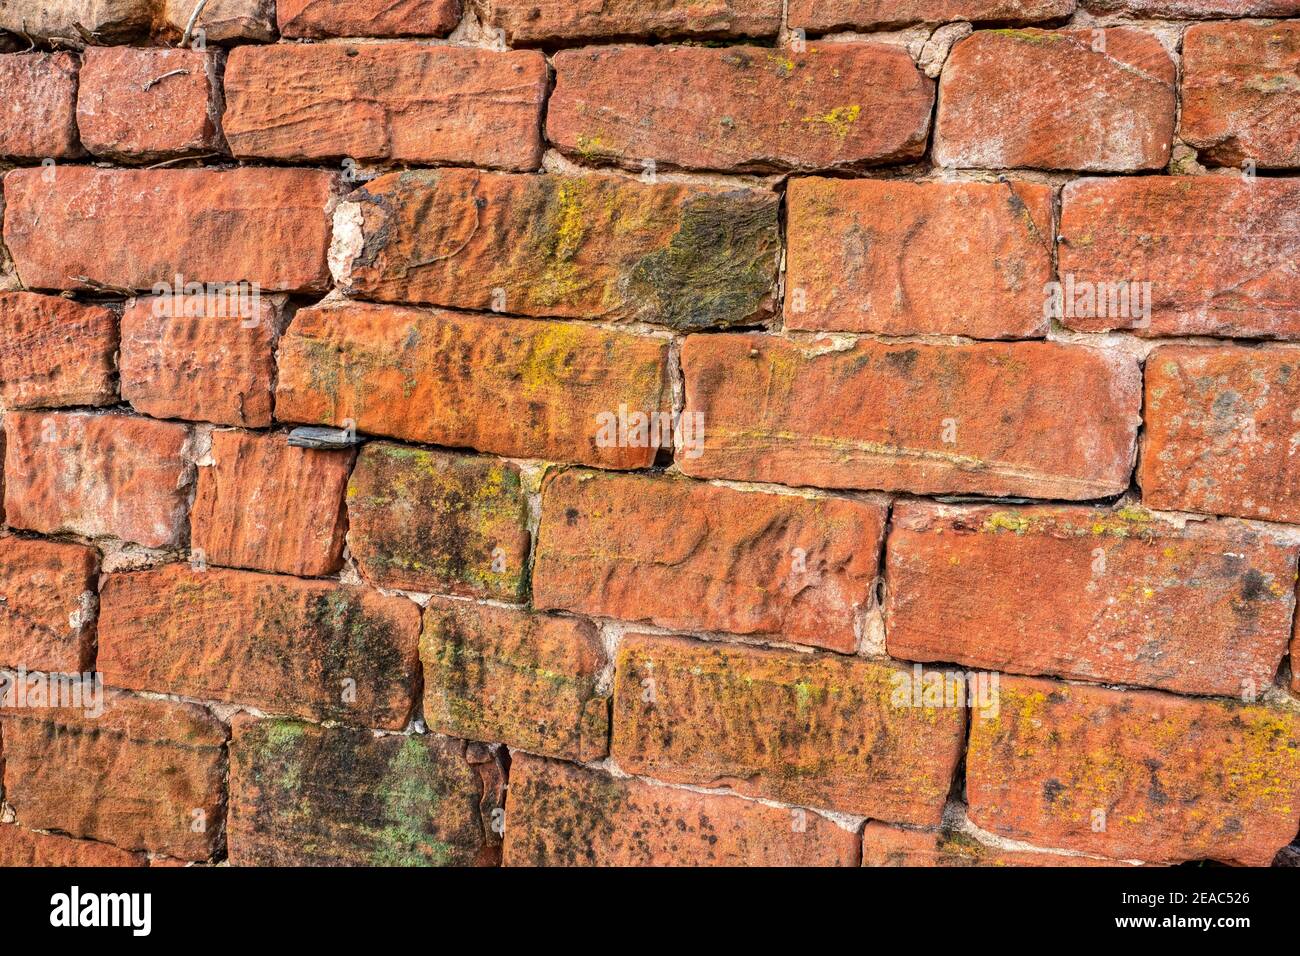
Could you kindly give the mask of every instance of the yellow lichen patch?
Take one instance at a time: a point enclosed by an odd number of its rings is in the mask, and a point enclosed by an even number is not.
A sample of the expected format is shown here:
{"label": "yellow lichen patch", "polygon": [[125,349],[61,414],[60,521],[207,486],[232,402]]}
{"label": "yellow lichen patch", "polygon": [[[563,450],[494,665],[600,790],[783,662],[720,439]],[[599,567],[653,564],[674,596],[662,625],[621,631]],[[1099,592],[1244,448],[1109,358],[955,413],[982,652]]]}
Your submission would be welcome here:
{"label": "yellow lichen patch", "polygon": [[822,116],[808,116],[803,119],[804,123],[826,128],[841,140],[846,139],[853,125],[859,120],[862,108],[858,105],[836,107]]}

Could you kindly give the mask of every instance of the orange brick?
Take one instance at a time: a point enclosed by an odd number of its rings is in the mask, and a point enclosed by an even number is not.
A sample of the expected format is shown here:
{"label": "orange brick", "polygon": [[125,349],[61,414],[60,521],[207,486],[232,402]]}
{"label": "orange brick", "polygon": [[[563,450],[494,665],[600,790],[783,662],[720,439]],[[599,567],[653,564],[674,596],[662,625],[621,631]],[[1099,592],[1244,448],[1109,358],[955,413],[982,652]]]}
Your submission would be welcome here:
{"label": "orange brick", "polygon": [[193,704],[147,699],[106,691],[101,715],[73,708],[7,709],[0,713],[0,727],[3,731],[5,797],[24,826],[109,842],[124,850],[149,850],[192,861],[209,859],[221,844],[223,827],[226,729],[209,711]]}
{"label": "orange brick", "polygon": [[547,138],[564,152],[587,159],[616,162],[639,170],[646,159],[684,168],[745,171],[813,169],[907,161],[919,158],[925,150],[935,87],[903,49],[872,43],[821,44],[801,53],[749,47],[614,46],[562,51],[555,56],[556,84],[547,113]]}
{"label": "orange brick", "polygon": [[321,44],[247,45],[231,51],[225,73],[225,133],[235,156],[309,162],[346,157],[361,161],[394,161],[419,164],[458,163],[518,170],[536,169],[542,156],[541,120],[548,87],[548,67],[541,53],[525,51],[505,52],[419,43],[368,43],[355,45]]}
{"label": "orange brick", "polygon": [[955,45],[947,58],[940,86],[934,150],[935,162],[942,166],[997,169],[1023,167],[1114,172],[1160,169],[1169,162],[1174,129],[1176,69],[1172,58],[1155,34],[1126,27],[1105,29],[978,31]]}
{"label": "orange brick", "polygon": [[987,670],[1049,675],[1114,684],[1137,684],[1190,694],[1257,695],[1270,686],[1286,651],[1294,605],[1295,548],[1232,522],[1179,523],[1135,507],[1113,510],[1049,506],[1018,508],[990,506],[959,507],[909,502],[895,506],[887,548],[887,651],[899,660],[951,662]]}
{"label": "orange brick", "polygon": [[847,812],[895,822],[938,825],[965,737],[966,713],[959,707],[895,706],[896,668],[856,658],[769,650],[679,638],[629,635],[620,644],[616,665],[612,755],[622,770],[668,782],[730,787],[738,793]]}
{"label": "orange brick", "polygon": [[1145,429],[1138,478],[1145,501],[1153,507],[1288,522],[1300,522],[1300,474],[1292,466],[1294,425],[1300,413],[1300,352],[1285,348],[1255,348],[1167,346],[1154,350],[1146,361]]}
{"label": "orange brick", "polygon": [[75,544],[0,536],[0,666],[64,673],[83,673],[93,669],[96,601],[99,555],[94,549]]}
{"label": "orange brick", "polygon": [[823,487],[1085,499],[1117,494],[1129,487],[1140,404],[1140,373],[1135,360],[1117,352],[1051,343],[948,345],[914,343],[795,341],[771,336],[729,334],[687,337],[682,349],[687,415],[703,413],[706,433],[702,455],[677,462],[684,473],[696,476]]}
{"label": "orange brick", "polygon": [[547,317],[651,322],[679,329],[749,324],[763,318],[772,308],[779,258],[778,195],[763,189],[725,189],[673,182],[647,184],[616,176],[521,175],[447,169],[388,174],[355,191],[337,213],[332,268],[342,290],[363,298]]}
{"label": "orange brick", "polygon": [[958,183],[800,178],[791,181],[787,191],[789,249],[785,310],[786,327],[796,329],[852,331],[900,335],[935,333],[984,338],[1019,338],[1044,335],[1049,325],[1044,306],[1046,284],[1052,281],[1053,220],[1051,187],[1024,182]]}
{"label": "orange brick", "polygon": [[591,622],[435,597],[425,611],[420,650],[424,669],[424,717],[433,731],[484,742],[499,741],[528,752],[575,760],[603,759],[608,750],[609,700],[597,687],[607,660],[601,638]]}
{"label": "orange brick", "polygon": [[5,415],[6,445],[4,494],[6,522],[11,527],[48,534],[71,533],[93,538],[112,537],[158,549],[180,545],[185,537],[190,467],[186,459],[191,433],[186,426],[119,414],[15,411]]}
{"label": "orange brick", "polygon": [[217,152],[224,146],[219,127],[222,107],[219,57],[214,53],[184,49],[87,46],[83,52],[77,99],[77,123],[83,144],[91,154],[121,162],[150,162],[176,157]]}
{"label": "orange brick", "polygon": [[141,867],[148,864],[144,854],[121,850],[108,844],[74,839],[59,835],[31,831],[18,826],[6,824],[0,826],[0,867]]}
{"label": "orange brick", "polygon": [[54,160],[73,159],[83,155],[78,136],[76,109],[78,62],[75,56],[67,52],[33,53],[0,54],[0,97],[5,103],[5,123],[0,129],[0,157],[30,160]]}
{"label": "orange brick", "polygon": [[545,484],[533,583],[535,606],[649,623],[674,629],[729,632],[852,652],[856,646],[858,616],[871,604],[885,514],[882,504],[830,497],[809,497],[742,491],[692,481],[567,470],[551,477]]}
{"label": "orange brick", "polygon": [[0,396],[8,408],[46,407],[114,404],[118,399],[114,356],[118,347],[117,316],[109,309],[94,305],[84,305],[64,298],[24,292],[0,293]]}
{"label": "orange brick", "polygon": [[514,866],[853,866],[858,858],[857,835],[815,813],[797,808],[784,809],[729,795],[711,794],[648,784],[635,779],[617,778],[569,764],[520,754],[512,761],[509,810],[505,835],[504,864]]}
{"label": "orange brick", "polygon": [[444,36],[456,26],[461,16],[462,0],[405,0],[396,4],[391,0],[277,0],[277,19],[281,36],[288,38],[430,36]]}
{"label": "orange brick", "polygon": [[4,176],[5,210],[3,238],[25,286],[36,289],[93,289],[105,286],[146,291],[182,275],[185,283],[255,283],[264,291],[322,291],[328,286],[327,253],[335,176],[322,170],[260,168],[123,170],[61,165],[47,183],[42,169],[15,169]]}
{"label": "orange brick", "polygon": [[419,608],[411,600],[335,583],[212,568],[197,572],[186,565],[168,564],[152,570],[108,575],[101,598],[98,667],[107,683],[117,687],[244,704],[272,712],[395,730],[405,727],[414,704],[418,674]]}
{"label": "orange brick", "polygon": [[604,0],[598,5],[575,4],[568,0],[482,0],[484,21],[494,29],[503,30],[509,42],[521,44],[586,39],[610,39],[635,36],[661,37],[774,36],[781,27],[782,0],[658,0],[650,6],[638,0]]}
{"label": "orange brick", "polygon": [[617,412],[621,404],[650,414],[670,409],[667,340],[573,323],[538,322],[480,315],[354,303],[299,310],[280,345],[276,416],[282,421],[341,426],[350,421],[362,432],[516,457],[575,462],[622,469],[648,467],[655,459],[656,447],[600,445],[599,414]]}
{"label": "orange brick", "polygon": [[1124,691],[1008,676],[1001,681],[999,713],[994,719],[973,719],[967,759],[967,792],[972,822],[997,835],[1040,845],[1155,863],[1199,859],[1262,866],[1294,838],[1300,819],[1300,718],[1287,709],[1207,699],[1193,699],[1151,691]]}
{"label": "orange brick", "polygon": [[122,397],[140,412],[158,418],[178,418],[231,426],[264,427],[271,424],[275,375],[274,349],[286,321],[286,297],[254,295],[246,286],[207,296],[158,296],[129,300],[123,313],[120,362]]}
{"label": "orange brick", "polygon": [[354,456],[350,451],[316,450],[288,445],[286,435],[220,430],[213,433],[211,451],[198,473],[197,490],[191,513],[191,547],[202,551],[204,560],[213,564],[308,576],[326,576],[341,569],[345,531],[344,496]]}
{"label": "orange brick", "polygon": [[792,28],[824,32],[862,28],[875,28],[923,23],[940,24],[958,20],[1009,22],[1032,22],[1065,17],[1074,12],[1077,0],[789,0],[789,21]]}

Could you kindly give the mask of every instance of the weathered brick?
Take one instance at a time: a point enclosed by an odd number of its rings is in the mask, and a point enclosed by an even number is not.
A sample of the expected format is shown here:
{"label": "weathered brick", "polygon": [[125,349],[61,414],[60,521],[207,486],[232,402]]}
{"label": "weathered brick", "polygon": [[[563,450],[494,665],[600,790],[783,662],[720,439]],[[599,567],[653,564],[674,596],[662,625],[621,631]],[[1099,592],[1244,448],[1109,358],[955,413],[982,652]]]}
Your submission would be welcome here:
{"label": "weathered brick", "polygon": [[533,753],[575,760],[603,759],[608,750],[609,700],[597,689],[606,658],[601,636],[591,622],[436,597],[425,611],[420,653],[424,668],[424,717],[431,730],[457,737],[488,742],[498,741]]}
{"label": "weathered brick", "polygon": [[218,72],[220,61],[215,53],[182,49],[90,46],[83,51],[77,97],[76,118],[83,146],[94,155],[122,162],[145,162],[219,151],[223,144],[220,132],[221,88]]}
{"label": "weathered brick", "polygon": [[644,184],[613,176],[515,175],[446,168],[385,175],[353,193],[337,213],[331,265],[340,287],[363,298],[550,317],[654,322],[682,330],[751,323],[771,311],[779,254],[777,194],[752,188],[727,190],[677,183]]}
{"label": "weathered brick", "polygon": [[0,538],[0,666],[61,673],[83,673],[92,669],[95,632],[94,623],[99,562],[96,550],[81,545],[6,536]]}
{"label": "weathered brick", "polygon": [[362,451],[347,488],[348,543],[362,578],[378,586],[422,592],[440,592],[520,602],[526,595],[529,542],[527,501],[519,467],[507,461],[383,443],[368,443]]}
{"label": "weathered brick", "polygon": [[313,162],[344,157],[360,160],[468,164],[518,170],[536,169],[542,156],[541,119],[549,83],[545,57],[532,51],[499,52],[474,48],[398,42],[356,44],[285,44],[238,47],[230,53],[225,73],[224,131],[235,156]]}
{"label": "weathered brick", "polygon": [[56,169],[52,183],[43,180],[49,169],[15,169],[3,177],[6,203],[3,237],[26,287],[41,289],[91,289],[104,286],[147,290],[183,274],[185,283],[255,283],[264,291],[317,291],[328,287],[327,255],[335,177],[326,171],[245,167],[222,171],[203,169],[120,170],[67,165]]}
{"label": "weathered brick", "polygon": [[148,864],[144,854],[125,851],[104,843],[73,839],[63,836],[32,831],[15,825],[0,825],[0,867],[141,867]]}
{"label": "weathered brick", "polygon": [[939,24],[958,20],[1008,22],[1034,22],[1066,17],[1075,11],[1076,0],[789,0],[789,20],[791,28],[825,32],[858,28],[875,28],[923,23]]}
{"label": "weathered brick", "polygon": [[148,571],[108,574],[101,597],[98,666],[106,682],[113,686],[244,704],[277,713],[397,730],[405,726],[413,707],[418,677],[419,607],[407,599],[338,584],[223,569],[192,570],[188,565],[170,564]]}
{"label": "weathered brick", "polygon": [[119,414],[15,412],[5,415],[6,446],[4,491],[6,519],[8,526],[47,534],[72,533],[94,538],[109,536],[151,547],[172,547],[184,541],[189,466],[185,460],[190,432],[186,426]]}
{"label": "weathered brick", "polygon": [[1300,21],[1273,23],[1219,23],[1194,25],[1184,33],[1180,135],[1183,140],[1198,150],[1201,161],[1237,166],[1248,160],[1263,168],[1300,167],[1300,126],[1294,118],[1300,113]]}
{"label": "weathered brick", "polygon": [[41,0],[37,3],[20,0],[6,0],[0,3],[0,29],[41,39],[81,37],[83,31],[100,44],[109,44],[137,38],[148,30],[152,19],[155,0]]}
{"label": "weathered brick", "polygon": [[305,576],[322,576],[336,573],[341,567],[345,533],[344,496],[354,456],[351,451],[309,449],[288,445],[286,434],[263,434],[221,429],[212,434],[211,450],[198,469],[197,490],[191,513],[191,548],[201,550],[205,561],[215,564]]}
{"label": "weathered brick", "polygon": [[649,414],[669,408],[666,340],[570,323],[541,322],[407,308],[346,303],[298,311],[280,346],[276,415],[282,421],[338,425],[350,420],[364,432],[515,457],[579,462],[610,468],[640,468],[654,463],[654,447],[603,447],[597,444],[597,415],[626,405]]}
{"label": "weathered brick", "polygon": [[1137,16],[1189,17],[1242,16],[1285,16],[1300,13],[1300,0],[1081,0],[1081,5],[1089,11],[1100,13],[1122,12]]}
{"label": "weathered brick", "polygon": [[462,0],[277,0],[277,20],[281,35],[287,38],[444,36],[453,30],[461,19]]}
{"label": "weathered brick", "polygon": [[157,418],[178,418],[231,426],[266,427],[272,422],[275,369],[274,349],[288,316],[286,296],[254,296],[248,286],[210,295],[168,295],[137,298],[128,302],[121,319],[121,393],[136,410]]}
{"label": "weathered brick", "polygon": [[911,830],[873,821],[867,823],[862,832],[862,866],[875,867],[1045,867],[1112,866],[1116,863],[1084,856],[998,849],[984,844],[958,831],[925,831]]}
{"label": "weathered brick", "polygon": [[598,4],[576,4],[569,0],[483,0],[484,22],[495,29],[503,30],[508,42],[525,44],[542,42],[631,37],[702,37],[773,36],[780,30],[782,0],[657,0],[652,5],[636,0],[603,0]]}
{"label": "weathered brick", "polygon": [[[201,31],[207,43],[226,43],[233,41],[267,42],[276,39],[276,0],[208,0],[194,24],[194,33]],[[189,0],[154,0],[158,7],[161,34],[167,38],[181,38],[195,10],[195,4]]]}
{"label": "weathered brick", "polygon": [[233,723],[229,860],[238,866],[367,865],[375,866],[494,865],[500,860],[499,838],[492,828],[494,813],[502,807],[502,775],[497,765],[460,741],[433,735],[377,736],[368,731],[321,727],[285,720],[256,721],[240,715]]}
{"label": "weathered brick", "polygon": [[3,731],[5,797],[24,826],[109,842],[124,850],[150,850],[186,860],[208,860],[221,844],[223,826],[226,728],[207,710],[193,704],[140,698],[104,690],[101,715],[77,708],[4,709],[0,725]]}
{"label": "weathered brick", "polygon": [[902,334],[932,333],[987,338],[1013,338],[1043,335],[1049,326],[1043,304],[1047,283],[1052,282],[1053,196],[1050,186],[1024,182],[958,183],[801,178],[791,181],[786,194],[789,241],[785,315],[787,328]]}
{"label": "weathered brick", "polygon": [[117,319],[112,311],[99,305],[85,305],[63,298],[24,292],[0,293],[0,396],[8,409],[19,408],[114,404],[117,400],[115,356],[118,346]]}
{"label": "weathered brick", "polygon": [[848,345],[825,340],[798,342],[766,336],[735,334],[687,337],[682,349],[688,415],[702,412],[708,431],[702,455],[678,462],[688,475],[836,488],[868,488],[1085,499],[1117,494],[1128,487],[1140,407],[1140,372],[1134,359],[1109,351],[1050,343],[954,345],[860,341]]}
{"label": "weathered brick", "polygon": [[885,517],[883,504],[830,497],[810,497],[742,491],[686,480],[567,471],[551,476],[545,485],[533,582],[535,606],[638,621],[681,630],[725,631],[852,652],[856,645],[857,617],[870,605]]}
{"label": "weathered brick", "polygon": [[935,162],[945,166],[988,168],[1028,167],[1116,172],[1163,168],[1170,159],[1175,113],[1175,64],[1162,43],[1150,32],[1127,28],[1045,31],[1036,29],[977,32],[954,46],[945,65],[940,87],[934,149]]}
{"label": "weathered brick", "polygon": [[556,81],[547,116],[547,138],[565,153],[591,160],[610,161],[639,169],[647,159],[683,168],[752,171],[828,168],[904,161],[919,158],[925,150],[935,83],[921,74],[905,50],[879,44],[835,43],[811,46],[803,53],[747,47],[601,47],[559,52],[554,58]]}
{"label": "weathered brick", "polygon": [[612,755],[623,770],[669,782],[731,787],[738,793],[854,813],[894,822],[938,825],[965,737],[965,711],[960,707],[894,706],[897,668],[856,658],[777,651],[669,637],[629,635],[620,644],[616,663]]}
{"label": "weathered brick", "polygon": [[78,60],[71,53],[0,53],[0,99],[3,103],[3,122],[0,126],[0,157],[23,159],[69,159],[83,155],[78,140],[76,108]]}
{"label": "weathered brick", "polygon": [[783,809],[738,797],[653,785],[634,779],[620,778],[564,763],[517,753],[511,765],[509,810],[505,835],[504,864],[510,866],[850,866],[858,861],[857,835],[821,816],[798,808]]}
{"label": "weathered brick", "polygon": [[1046,846],[1156,863],[1203,859],[1263,866],[1294,837],[1300,818],[1300,717],[1285,709],[1205,699],[1192,699],[1151,691],[1121,691],[1028,678],[1003,678],[997,717],[973,721],[967,760],[967,792],[972,822],[998,835]]}
{"label": "weathered brick", "polygon": [[1288,644],[1294,603],[1296,551],[1258,531],[1232,523],[1180,523],[1135,507],[1112,510],[1048,506],[1019,508],[901,503],[894,508],[887,548],[887,645],[890,656],[903,660],[952,662],[983,669],[1153,687],[1186,693],[1234,696],[1259,694],[1272,683]]}
{"label": "weathered brick", "polygon": [[[1274,338],[1300,336],[1300,275],[1294,266],[1300,247],[1300,180],[1259,178],[1247,183],[1236,177],[1203,176],[1084,179],[1067,184],[1063,192],[1059,250],[1059,274],[1072,276],[1083,304],[1062,320],[1067,326],[1084,331],[1136,327],[1140,333],[1158,335],[1200,334]],[[1091,289],[1100,300],[1102,292],[1122,282],[1150,282],[1142,310],[1121,308],[1088,308],[1086,294]]]}
{"label": "weathered brick", "polygon": [[1156,508],[1230,515],[1275,521],[1300,522],[1300,475],[1293,466],[1295,421],[1300,417],[1300,352],[1286,348],[1257,348],[1166,346],[1156,350],[1147,358],[1145,422],[1141,460],[1137,477],[1147,504]]}

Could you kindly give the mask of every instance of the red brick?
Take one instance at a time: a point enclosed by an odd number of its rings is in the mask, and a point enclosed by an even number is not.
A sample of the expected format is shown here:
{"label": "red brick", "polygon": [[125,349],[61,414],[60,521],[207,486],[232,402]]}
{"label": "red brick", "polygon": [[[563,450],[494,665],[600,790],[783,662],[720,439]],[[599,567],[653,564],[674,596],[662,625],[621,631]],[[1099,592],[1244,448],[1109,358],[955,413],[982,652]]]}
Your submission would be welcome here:
{"label": "red brick", "polygon": [[108,44],[137,38],[149,29],[155,0],[98,0],[92,3],[85,0],[41,0],[41,2],[7,2],[0,6],[0,29],[40,39],[78,37],[80,28],[93,36],[98,43]]}
{"label": "red brick", "polygon": [[81,545],[6,536],[0,538],[0,665],[34,671],[83,673],[92,669],[99,560],[96,550]]}
{"label": "red brick", "polygon": [[990,168],[1028,167],[1118,172],[1162,168],[1169,162],[1175,115],[1175,64],[1163,45],[1152,33],[1128,28],[1090,29],[1056,31],[1026,30],[979,31],[954,46],[945,65],[940,88],[934,151],[935,162],[944,166]]}
{"label": "red brick", "polygon": [[43,289],[94,289],[95,285],[147,290],[182,275],[186,283],[256,283],[264,291],[319,291],[329,286],[326,262],[335,177],[326,171],[272,168],[120,170],[70,166],[57,168],[53,183],[43,182],[44,169],[17,169],[4,176],[6,206],[3,237],[26,287]]}
{"label": "red brick", "polygon": [[956,183],[801,178],[791,181],[786,193],[789,243],[785,314],[787,328],[868,332],[899,335],[926,333],[962,335],[977,338],[1012,338],[1044,335],[1049,324],[1043,307],[1045,286],[1052,281],[1053,193],[1049,186],[1024,182]]}
{"label": "red brick", "polygon": [[[1138,332],[1155,335],[1221,335],[1274,338],[1300,336],[1300,278],[1294,264],[1300,248],[1300,180],[1260,178],[1248,183],[1237,177],[1200,176],[1078,180],[1064,187],[1060,230],[1059,273],[1073,275],[1075,283],[1150,282],[1148,326]],[[1086,308],[1063,320],[1069,327],[1085,331],[1142,326],[1142,315],[1087,317]]]}
{"label": "red brick", "polygon": [[150,850],[186,860],[208,860],[222,843],[226,729],[209,711],[193,704],[139,698],[105,690],[99,717],[80,709],[5,709],[3,716],[5,797],[23,826],[109,842],[124,850]]}
{"label": "red brick", "polygon": [[117,400],[115,354],[118,347],[117,318],[112,311],[101,306],[81,304],[67,299],[24,292],[0,293],[0,396],[8,408],[114,404]]}
{"label": "red brick", "polygon": [[536,169],[542,156],[541,119],[548,88],[547,62],[541,53],[525,51],[504,52],[420,43],[370,43],[362,44],[286,44],[238,47],[230,53],[225,73],[225,133],[235,156],[311,162],[342,157],[358,160],[421,163],[459,163],[519,170]]}
{"label": "red brick", "polygon": [[971,821],[995,834],[1040,845],[1155,863],[1199,859],[1263,866],[1295,836],[1300,817],[1300,716],[1279,708],[1182,697],[1151,691],[1121,691],[1028,678],[1003,678],[999,712],[995,719],[973,719],[967,761],[967,789]]}
{"label": "red brick", "polygon": [[148,864],[144,854],[125,851],[107,844],[73,839],[60,835],[36,832],[13,825],[0,825],[0,868],[53,867],[141,867]]}
{"label": "red brick", "polygon": [[1090,11],[1101,13],[1122,12],[1137,16],[1189,17],[1242,16],[1285,16],[1300,13],[1300,0],[1082,0],[1081,5]]}
{"label": "red brick", "polygon": [[671,629],[730,632],[853,652],[857,642],[857,618],[870,604],[885,516],[882,504],[830,497],[810,497],[742,491],[685,480],[566,471],[550,477],[545,486],[532,585],[536,607],[647,622]]}
{"label": "red brick", "polygon": [[206,296],[168,295],[138,298],[128,302],[123,314],[120,360],[122,397],[138,411],[159,418],[178,418],[231,426],[266,427],[272,422],[275,369],[274,349],[287,320],[287,299],[282,296],[254,296],[248,286]]}
{"label": "red brick", "polygon": [[288,38],[444,36],[453,30],[461,18],[461,0],[277,0],[277,19],[281,36]]}
{"label": "red brick", "polygon": [[711,794],[649,784],[635,779],[617,778],[570,764],[519,754],[512,761],[509,810],[505,835],[504,864],[512,866],[853,866],[858,860],[857,836],[821,815],[797,808],[784,809],[729,795]]}
{"label": "red brick", "polygon": [[527,497],[519,468],[510,462],[374,442],[364,446],[347,488],[348,547],[362,577],[378,586],[422,592],[442,592],[517,602],[525,600],[529,543]]}
{"label": "red brick", "polygon": [[552,323],[396,307],[346,303],[299,311],[280,345],[276,415],[282,421],[338,425],[350,420],[364,432],[515,457],[580,462],[610,468],[648,467],[656,457],[654,447],[602,447],[597,444],[597,414],[617,410],[621,404],[650,413],[669,408],[666,340],[570,323]]}
{"label": "red brick", "polygon": [[600,47],[560,52],[554,57],[556,84],[547,115],[547,138],[564,152],[590,160],[609,161],[639,169],[645,159],[692,169],[745,170],[818,169],[919,159],[925,150],[935,84],[919,72],[906,51],[880,44],[834,43],[812,46],[802,53],[747,47]]}
{"label": "red brick", "polygon": [[265,434],[220,430],[213,433],[211,451],[198,471],[197,490],[191,513],[191,548],[201,550],[207,563],[305,576],[325,576],[340,570],[345,534],[344,495],[354,456],[351,451],[319,450],[290,446],[285,434]]}
{"label": "red brick", "polygon": [[1136,507],[1113,510],[1048,506],[1020,508],[902,503],[894,508],[887,547],[886,612],[888,653],[899,660],[951,662],[987,670],[1050,675],[1105,683],[1145,685],[1182,693],[1253,697],[1270,687],[1287,648],[1294,605],[1295,549],[1236,523],[1179,523]]}
{"label": "red brick", "polygon": [[1048,343],[949,345],[860,341],[848,344],[825,340],[798,342],[767,336],[737,335],[688,336],[682,348],[687,414],[702,413],[708,429],[702,456],[678,461],[683,472],[696,476],[839,488],[882,488],[928,493],[964,492],[1086,500],[1116,494],[1128,488],[1140,405],[1140,373],[1134,360],[1116,352]]}
{"label": "red brick", "polygon": [[574,760],[598,760],[608,753],[609,700],[597,687],[607,660],[599,632],[589,621],[535,614],[525,610],[435,598],[425,610],[420,652],[424,668],[424,717],[431,730],[452,736],[487,742],[498,741],[529,752]]}
{"label": "red brick", "polygon": [[598,4],[576,4],[569,0],[483,0],[483,21],[492,28],[503,30],[509,43],[528,43],[633,37],[686,37],[773,36],[779,31],[782,12],[782,0],[657,0],[652,5],[636,0],[603,0]]}
{"label": "red brick", "polygon": [[1146,502],[1155,508],[1231,515],[1275,521],[1300,522],[1300,475],[1293,466],[1296,421],[1300,416],[1300,352],[1286,348],[1254,348],[1165,346],[1154,351],[1146,361],[1145,429],[1138,478]]}
{"label": "red brick", "polygon": [[516,175],[449,169],[389,174],[353,193],[337,213],[331,266],[342,290],[365,298],[546,317],[656,322],[679,330],[751,323],[769,314],[776,285],[779,258],[778,195],[759,189],[723,189],[678,183],[646,184],[615,176]]}
{"label": "red brick", "polygon": [[628,635],[620,644],[616,664],[612,755],[622,770],[668,782],[730,787],[738,793],[847,812],[895,822],[938,825],[965,737],[965,712],[959,707],[893,706],[896,668],[856,658],[759,649],[723,643],[690,641],[681,638]]}
{"label": "red brick", "polygon": [[[275,0],[208,0],[195,23],[194,32],[202,31],[206,43],[227,43],[235,41],[269,42],[276,38]],[[158,8],[159,30],[165,39],[179,39],[185,31],[195,10],[195,4],[188,0],[154,0]]]}
{"label": "red brick", "polygon": [[176,546],[184,540],[189,468],[185,458],[191,433],[186,426],[117,414],[16,412],[6,414],[5,513],[8,526],[48,534],[71,533],[93,538],[108,536],[156,548]]}
{"label": "red brick", "polygon": [[500,840],[493,828],[502,808],[503,773],[496,763],[463,742],[432,735],[386,735],[279,720],[258,722],[241,715],[233,722],[229,859],[236,866],[444,866],[497,865],[500,858]]}
{"label": "red brick", "polygon": [[1076,0],[789,0],[789,20],[791,28],[825,32],[858,28],[875,28],[923,23],[939,24],[959,20],[1009,22],[1032,22],[1066,17],[1075,11]]}
{"label": "red brick", "polygon": [[338,584],[223,569],[192,570],[188,565],[170,564],[152,570],[108,575],[101,598],[98,667],[108,685],[242,704],[272,712],[395,730],[405,727],[413,707],[418,677],[419,607],[407,599]]}
{"label": "red brick", "polygon": [[1043,867],[1110,866],[1116,864],[1090,857],[1016,850],[1002,850],[984,844],[958,831],[931,831],[909,830],[874,821],[866,823],[862,835],[862,865],[873,867]]}
{"label": "red brick", "polygon": [[73,159],[83,154],[78,141],[76,106],[78,60],[70,53],[39,53],[0,54],[0,100],[4,103],[3,112],[4,122],[0,126],[0,157],[34,160],[45,159]]}
{"label": "red brick", "polygon": [[1240,166],[1247,159],[1264,168],[1300,167],[1300,125],[1294,119],[1300,112],[1300,21],[1273,23],[1217,23],[1191,26],[1184,35],[1180,138],[1198,150],[1201,161]]}
{"label": "red brick", "polygon": [[181,49],[88,46],[83,53],[77,96],[76,118],[83,146],[94,155],[122,162],[145,162],[219,151],[223,145],[220,130],[221,103],[220,62],[215,53]]}

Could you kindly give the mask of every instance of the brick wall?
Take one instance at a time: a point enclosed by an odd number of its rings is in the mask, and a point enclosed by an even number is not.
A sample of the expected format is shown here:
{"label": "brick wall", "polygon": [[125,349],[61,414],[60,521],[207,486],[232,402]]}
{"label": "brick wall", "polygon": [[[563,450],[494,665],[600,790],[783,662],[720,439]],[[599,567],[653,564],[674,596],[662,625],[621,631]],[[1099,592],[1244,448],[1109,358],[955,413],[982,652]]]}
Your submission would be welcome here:
{"label": "brick wall", "polygon": [[0,0],[0,158],[3,162],[0,345],[5,530],[0,539],[1,863],[1069,865],[1272,862],[1300,827],[1300,681],[1292,677],[1300,489],[1300,18],[1297,0],[213,0]]}

